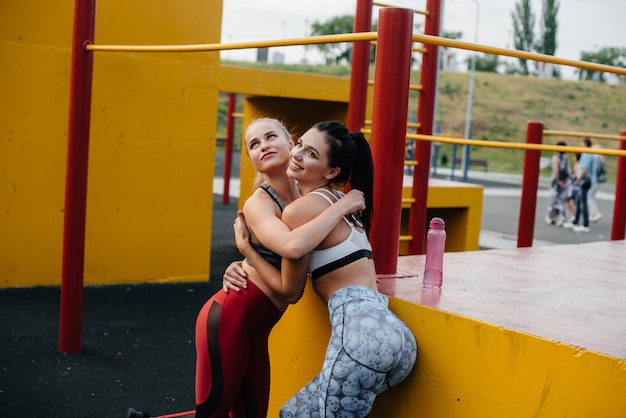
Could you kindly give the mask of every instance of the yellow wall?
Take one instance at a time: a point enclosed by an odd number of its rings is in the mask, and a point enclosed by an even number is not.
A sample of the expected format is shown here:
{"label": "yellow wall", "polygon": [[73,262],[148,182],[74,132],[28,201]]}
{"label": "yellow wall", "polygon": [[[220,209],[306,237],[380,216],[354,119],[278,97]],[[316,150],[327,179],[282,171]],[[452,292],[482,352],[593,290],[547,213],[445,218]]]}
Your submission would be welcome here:
{"label": "yellow wall", "polygon": [[[211,237],[212,195],[218,91],[216,74],[219,69],[219,53],[175,54],[102,53],[95,54],[88,187],[85,275],[85,284],[164,280],[201,280],[208,276]],[[0,133],[0,286],[60,285],[69,86],[70,50],[74,1],[36,2],[4,0],[0,4],[0,15],[5,17],[0,28]],[[95,42],[102,44],[174,44],[219,42],[221,29],[221,2],[169,1],[130,2],[112,0],[98,3]]]}

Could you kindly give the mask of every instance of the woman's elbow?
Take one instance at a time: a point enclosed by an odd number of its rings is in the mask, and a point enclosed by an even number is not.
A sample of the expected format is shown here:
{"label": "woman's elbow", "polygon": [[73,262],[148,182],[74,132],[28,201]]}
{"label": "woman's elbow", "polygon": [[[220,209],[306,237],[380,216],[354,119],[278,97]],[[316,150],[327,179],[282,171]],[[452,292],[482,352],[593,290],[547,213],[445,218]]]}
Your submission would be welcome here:
{"label": "woman's elbow", "polygon": [[289,304],[294,304],[298,302],[300,298],[300,296],[291,296],[293,297],[289,297],[285,298],[285,302],[287,302]]}
{"label": "woman's elbow", "polygon": [[301,247],[297,245],[288,245],[286,249],[282,255],[284,259],[285,258],[291,260],[295,260],[299,259],[305,255],[309,253],[306,249]]}
{"label": "woman's elbow", "polygon": [[290,304],[294,304],[301,298],[302,294],[302,292],[299,293],[295,292],[283,292],[280,296],[281,299],[286,303]]}
{"label": "woman's elbow", "polygon": [[298,302],[301,298],[303,294],[303,290],[296,293],[292,293],[292,294],[286,296],[285,301],[290,304],[294,304]]}

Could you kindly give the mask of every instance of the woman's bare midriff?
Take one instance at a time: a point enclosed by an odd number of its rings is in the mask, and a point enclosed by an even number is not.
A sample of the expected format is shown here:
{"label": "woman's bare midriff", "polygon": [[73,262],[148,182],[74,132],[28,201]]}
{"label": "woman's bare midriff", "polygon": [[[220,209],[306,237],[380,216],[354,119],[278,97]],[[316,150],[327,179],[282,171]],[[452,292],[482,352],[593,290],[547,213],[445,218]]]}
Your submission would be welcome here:
{"label": "woman's bare midriff", "polygon": [[377,291],[376,277],[373,260],[366,258],[362,258],[323,276],[318,278],[313,281],[313,288],[322,301],[326,304],[332,295],[338,290],[347,286],[362,286]]}
{"label": "woman's bare midriff", "polygon": [[243,268],[246,272],[249,280],[251,281],[265,293],[268,297],[280,311],[284,311],[288,306],[290,304],[280,297],[268,287],[266,283],[262,280],[256,271],[251,265],[245,261],[241,264]]}

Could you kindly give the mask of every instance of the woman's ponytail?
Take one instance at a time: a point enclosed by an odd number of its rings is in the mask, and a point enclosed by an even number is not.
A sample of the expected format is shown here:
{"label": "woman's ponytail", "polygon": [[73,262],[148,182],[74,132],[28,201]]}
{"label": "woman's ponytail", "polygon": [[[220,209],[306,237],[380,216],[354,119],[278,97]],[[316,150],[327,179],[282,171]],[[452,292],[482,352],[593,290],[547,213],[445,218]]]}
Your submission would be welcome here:
{"label": "woman's ponytail", "polygon": [[361,132],[349,132],[345,125],[336,121],[325,121],[317,123],[314,128],[325,134],[329,148],[328,155],[330,167],[340,167],[340,172],[331,182],[336,185],[342,186],[349,182],[351,188],[358,189],[364,193],[366,208],[361,214],[364,227],[368,233],[373,215],[373,163],[369,144]]}
{"label": "woman's ponytail", "polygon": [[373,161],[369,144],[364,136],[361,132],[350,133],[356,145],[356,150],[350,175],[350,187],[362,191],[364,194],[366,209],[361,214],[365,230],[369,233],[373,212]]}

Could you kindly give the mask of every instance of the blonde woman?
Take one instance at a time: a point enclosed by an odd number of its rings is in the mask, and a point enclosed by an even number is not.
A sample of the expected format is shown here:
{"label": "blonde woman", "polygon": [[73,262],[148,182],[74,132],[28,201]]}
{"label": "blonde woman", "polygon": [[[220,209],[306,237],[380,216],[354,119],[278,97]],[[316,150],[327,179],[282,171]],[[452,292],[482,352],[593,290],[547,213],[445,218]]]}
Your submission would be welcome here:
{"label": "blonde woman", "polygon": [[[205,303],[198,316],[196,324],[196,417],[266,417],[269,398],[270,370],[267,345],[269,333],[289,304],[297,301],[302,294],[304,283],[271,277],[263,279],[249,262],[244,261],[240,268],[248,281],[247,288],[236,292],[219,291]],[[248,224],[254,253],[269,264],[280,268],[281,257],[297,258],[307,253],[319,243],[346,214],[363,208],[363,194],[356,191],[323,213],[311,223],[293,231],[280,220],[283,208],[301,196],[297,182],[286,175],[293,142],[286,128],[277,119],[264,118],[253,121],[247,128],[245,134],[245,146],[247,154],[260,176],[261,184],[246,201],[243,208]],[[127,413],[128,418],[145,418],[151,415],[131,409]]]}

